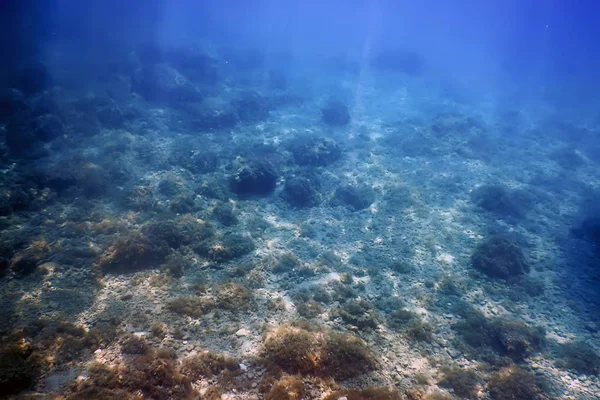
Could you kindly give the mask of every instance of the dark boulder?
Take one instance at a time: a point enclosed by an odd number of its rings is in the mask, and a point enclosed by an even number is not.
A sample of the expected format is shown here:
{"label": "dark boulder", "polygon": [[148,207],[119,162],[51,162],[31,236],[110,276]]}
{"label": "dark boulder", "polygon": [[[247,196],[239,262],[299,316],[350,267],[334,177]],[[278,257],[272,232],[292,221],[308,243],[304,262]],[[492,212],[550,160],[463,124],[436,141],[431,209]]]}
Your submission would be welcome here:
{"label": "dark boulder", "polygon": [[294,160],[297,164],[304,166],[327,166],[340,159],[342,152],[341,146],[332,139],[324,137],[308,137],[294,140],[290,146],[290,150],[293,154]]}
{"label": "dark boulder", "polygon": [[350,121],[350,116],[349,111],[347,106],[341,102],[332,100],[327,103],[321,110],[322,116],[322,121],[328,125],[335,126],[342,126],[347,125]]}
{"label": "dark boulder", "polygon": [[498,278],[506,280],[520,276],[530,271],[530,267],[521,249],[517,244],[505,237],[501,236],[495,236],[477,245],[471,257],[471,263],[474,268],[493,278]]}
{"label": "dark boulder", "polygon": [[292,206],[300,208],[316,206],[320,203],[321,197],[319,190],[320,184],[314,177],[296,176],[292,176],[286,180],[283,192],[284,199]]}
{"label": "dark boulder", "polygon": [[335,192],[333,202],[334,205],[340,205],[345,206],[354,211],[362,210],[368,208],[375,200],[375,192],[371,187],[362,185],[358,186],[350,185],[339,187]]}
{"label": "dark boulder", "polygon": [[32,95],[40,92],[48,88],[51,84],[51,77],[45,65],[38,61],[30,61],[19,67],[13,72],[10,82],[10,87],[17,89],[27,95]]}
{"label": "dark boulder", "polygon": [[250,91],[248,92],[242,93],[240,97],[233,101],[232,106],[236,110],[240,120],[243,122],[255,122],[267,119],[270,113],[270,106],[269,102],[266,98],[255,92]]}
{"label": "dark boulder", "polygon": [[29,114],[25,113],[18,117],[13,118],[6,131],[6,144],[11,154],[15,156],[37,156],[43,153],[41,148],[44,143],[47,143],[65,134],[64,125],[60,119],[54,115],[48,114],[31,119],[29,118]]}
{"label": "dark boulder", "polygon": [[196,131],[197,129],[201,132],[213,132],[234,127],[240,120],[236,110],[232,105],[223,105],[211,104],[208,102],[204,102],[200,104],[188,104],[183,106],[189,121],[189,128]]}
{"label": "dark boulder", "polygon": [[132,85],[133,90],[149,101],[160,102],[177,102],[198,101],[202,101],[202,96],[195,86],[182,74],[174,68],[166,64],[156,64],[143,67],[134,74]]}
{"label": "dark boulder", "polygon": [[239,168],[231,178],[230,182],[232,190],[237,194],[242,196],[255,195],[269,195],[275,188],[278,177],[277,174],[269,164],[262,162],[251,162]]}

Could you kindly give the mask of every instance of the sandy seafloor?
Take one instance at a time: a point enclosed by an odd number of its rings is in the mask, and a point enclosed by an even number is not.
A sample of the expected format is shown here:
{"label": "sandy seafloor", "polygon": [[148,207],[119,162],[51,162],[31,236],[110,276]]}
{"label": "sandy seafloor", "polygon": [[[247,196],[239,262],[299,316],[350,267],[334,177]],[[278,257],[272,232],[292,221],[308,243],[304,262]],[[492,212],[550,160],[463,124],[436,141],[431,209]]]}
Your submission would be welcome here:
{"label": "sandy seafloor", "polygon": [[[65,126],[61,136],[43,144],[48,154],[32,158],[4,155],[2,169],[4,199],[14,198],[16,187],[26,192],[26,206],[9,208],[1,218],[4,274],[0,281],[3,345],[27,347],[21,358],[36,367],[23,398],[77,398],[78,390],[92,384],[94,362],[118,372],[144,353],[173,348],[169,362],[177,370],[185,358],[210,351],[236,358],[239,369],[184,374],[189,397],[233,399],[288,398],[322,399],[338,391],[334,398],[365,398],[340,390],[382,386],[396,390],[379,398],[440,399],[463,398],[498,399],[507,398],[600,399],[599,365],[600,339],[593,275],[586,275],[597,261],[590,245],[570,234],[586,207],[598,196],[600,152],[593,147],[599,123],[546,103],[531,104],[508,98],[484,97],[471,102],[461,100],[425,77],[367,69],[358,75],[329,68],[299,71],[272,88],[264,69],[228,70],[211,84],[192,82],[204,95],[200,106],[215,111],[252,91],[260,98],[250,117],[225,127],[200,127],[188,122],[199,118],[188,104],[148,100],[131,88],[130,76],[122,71],[74,88],[56,85],[40,95],[55,107]],[[264,345],[281,326],[325,336],[332,331],[350,334],[365,342],[372,353],[374,367],[348,377],[334,378],[314,365],[306,371],[269,358]],[[474,269],[470,259],[477,245],[496,235],[503,235],[520,246],[530,271],[512,280],[494,278]],[[245,163],[266,162],[278,176],[275,189],[265,194],[241,196],[232,191],[232,178]],[[331,138],[340,147],[340,156],[325,165],[300,165],[294,148],[306,137]],[[306,208],[293,205],[286,196],[285,182],[304,173],[319,182],[317,200]],[[492,382],[516,369],[541,386],[506,398]],[[337,126],[324,122],[321,110],[333,97],[349,107],[350,123]],[[448,366],[475,372],[474,385],[462,395],[444,379]],[[474,194],[486,184],[502,187],[510,205],[484,207]],[[103,385],[138,398],[180,398],[181,393],[169,389],[153,394],[119,381]],[[218,255],[228,234],[251,241],[252,247],[237,254]],[[368,200],[356,210],[335,191],[345,187],[361,188]],[[564,344],[582,343],[587,355],[582,368],[564,359]],[[193,154],[215,154],[214,170],[193,167]],[[461,331],[457,326],[467,318],[464,310],[479,311],[485,320]],[[487,329],[496,337],[475,346],[464,337]],[[214,226],[208,249],[190,228]],[[278,395],[272,390],[289,375],[297,378],[296,386]],[[181,296],[192,301],[192,311],[176,311],[170,301]],[[112,329],[113,334],[96,341],[87,338],[98,327]],[[143,341],[140,350],[123,350],[132,334]],[[20,258],[34,259],[25,273],[17,269]],[[500,327],[512,323],[528,332],[523,334]],[[408,310],[405,320],[393,318],[397,310]],[[115,114],[98,116],[107,103]]]}

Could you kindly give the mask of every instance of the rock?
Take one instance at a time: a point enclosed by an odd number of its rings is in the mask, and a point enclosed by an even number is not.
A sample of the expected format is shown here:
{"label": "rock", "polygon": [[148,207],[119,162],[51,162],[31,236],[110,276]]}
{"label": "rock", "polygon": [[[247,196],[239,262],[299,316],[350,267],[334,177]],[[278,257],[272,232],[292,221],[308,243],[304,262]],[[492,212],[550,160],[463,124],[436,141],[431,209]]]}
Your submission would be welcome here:
{"label": "rock", "polygon": [[234,334],[239,337],[244,337],[249,335],[250,333],[247,329],[243,328],[241,328]]}

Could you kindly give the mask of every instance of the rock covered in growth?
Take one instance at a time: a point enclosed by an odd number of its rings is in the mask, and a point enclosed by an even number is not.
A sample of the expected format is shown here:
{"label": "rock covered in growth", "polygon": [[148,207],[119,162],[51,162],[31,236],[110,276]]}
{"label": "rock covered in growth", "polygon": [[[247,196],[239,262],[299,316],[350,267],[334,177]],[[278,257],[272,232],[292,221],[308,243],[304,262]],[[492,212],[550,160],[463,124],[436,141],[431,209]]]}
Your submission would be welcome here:
{"label": "rock covered in growth", "polygon": [[28,95],[30,95],[41,92],[50,86],[52,82],[50,74],[47,68],[42,62],[31,60],[13,71],[10,78],[10,87],[17,89]]}
{"label": "rock covered in growth", "polygon": [[342,154],[342,148],[337,142],[332,139],[325,137],[314,137],[310,137],[300,138],[293,141],[290,146],[290,150],[293,154],[294,160],[297,164],[304,166],[326,166],[331,164],[340,159]]}
{"label": "rock covered in growth", "polygon": [[269,116],[270,105],[268,99],[253,91],[252,91],[242,93],[238,99],[234,100],[232,104],[242,122],[254,122],[267,119]]}
{"label": "rock covered in growth", "polygon": [[238,124],[240,118],[234,108],[230,106],[224,106],[226,107],[212,108],[204,107],[195,114],[193,116],[191,120],[191,125],[193,129],[202,131],[203,132],[212,132],[233,127]]}
{"label": "rock covered in growth", "polygon": [[202,96],[195,86],[182,74],[174,68],[166,64],[160,64],[148,65],[143,67],[135,73],[132,82],[132,88],[148,101],[167,102],[202,101]]}
{"label": "rock covered in growth", "polygon": [[473,267],[491,277],[507,280],[514,278],[529,272],[530,267],[520,247],[512,241],[505,237],[498,235],[491,238],[481,243],[476,247],[474,252],[471,257],[471,263]]}
{"label": "rock covered in growth", "polygon": [[331,100],[321,109],[322,117],[322,121],[328,125],[335,126],[342,126],[347,125],[350,121],[350,116],[348,108],[346,105],[339,101]]}
{"label": "rock covered in growth", "polygon": [[595,247],[597,251],[600,251],[600,216],[591,216],[583,219],[577,227],[571,230],[572,235],[577,238],[586,240],[590,242]]}
{"label": "rock covered in growth", "polygon": [[298,208],[311,207],[318,205],[321,200],[321,196],[319,192],[320,185],[316,178],[301,176],[292,176],[286,180],[283,192],[284,199],[291,205]]}
{"label": "rock covered in growth", "polygon": [[63,123],[57,116],[50,114],[45,114],[32,118],[30,113],[24,113],[12,119],[8,125],[6,133],[6,144],[11,154],[18,156],[38,156],[42,151],[41,147],[45,144],[65,134],[65,129]]}
{"label": "rock covered in growth", "polygon": [[434,134],[439,137],[451,136],[456,137],[465,137],[473,134],[477,134],[481,135],[485,133],[486,130],[483,124],[476,119],[460,113],[447,112],[449,113],[441,113],[435,116],[432,122],[431,129]]}
{"label": "rock covered in growth", "polygon": [[361,340],[351,335],[330,332],[320,333],[294,327],[280,327],[280,328],[266,336],[261,353],[262,357],[269,363],[288,373],[326,377],[342,380],[358,376],[376,369],[377,363],[370,348]]}
{"label": "rock covered in growth", "polygon": [[194,81],[206,85],[213,85],[218,82],[219,76],[217,68],[219,63],[216,60],[202,52],[200,49],[188,47],[182,48],[161,48],[156,45],[148,45],[137,50],[137,54],[140,61],[144,64],[155,64],[166,63],[177,69]]}
{"label": "rock covered in growth", "polygon": [[530,204],[530,200],[524,194],[514,190],[510,190],[501,185],[482,185],[472,192],[472,201],[479,207],[499,215],[508,217],[521,218],[525,216],[526,210]]}
{"label": "rock covered in growth", "polygon": [[375,192],[370,186],[359,186],[347,185],[339,188],[335,191],[333,202],[334,205],[343,205],[355,211],[366,209],[375,201]]}
{"label": "rock covered in growth", "polygon": [[278,176],[272,166],[265,162],[251,162],[239,168],[231,178],[230,181],[231,189],[237,194],[242,196],[255,195],[268,195],[275,189]]}

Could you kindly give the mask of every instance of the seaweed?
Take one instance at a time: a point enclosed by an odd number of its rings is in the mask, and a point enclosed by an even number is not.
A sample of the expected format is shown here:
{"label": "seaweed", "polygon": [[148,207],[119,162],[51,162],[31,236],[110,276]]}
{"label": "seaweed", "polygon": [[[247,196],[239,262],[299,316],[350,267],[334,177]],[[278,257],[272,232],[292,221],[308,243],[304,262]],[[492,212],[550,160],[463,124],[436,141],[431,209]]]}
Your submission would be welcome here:
{"label": "seaweed", "polygon": [[492,399],[497,400],[540,400],[544,398],[542,391],[542,383],[538,377],[522,369],[515,366],[511,366],[503,369],[493,374],[488,383],[488,390]]}
{"label": "seaweed", "polygon": [[168,301],[167,304],[167,309],[172,312],[177,314],[189,316],[194,318],[198,318],[205,314],[210,308],[210,304],[207,304],[206,300],[198,297],[191,297],[181,296]]}
{"label": "seaweed", "polygon": [[368,387],[363,389],[339,389],[327,395],[323,400],[338,400],[342,398],[349,400],[402,400],[403,398],[397,390],[386,387]]}
{"label": "seaweed", "polygon": [[169,252],[167,244],[161,240],[153,240],[148,236],[136,231],[134,231],[122,236],[118,237],[104,253],[96,266],[100,271],[108,273],[128,273],[143,269],[153,268],[161,264]]}
{"label": "seaweed", "polygon": [[210,378],[218,376],[225,377],[225,375],[229,378],[241,373],[241,369],[238,360],[227,355],[211,352],[203,352],[185,358],[182,360],[181,367],[181,372],[192,380],[197,380],[203,377]]}
{"label": "seaweed", "polygon": [[351,335],[332,332],[320,333],[296,327],[284,326],[267,335],[262,348],[261,354],[266,362],[290,374],[310,375],[324,377],[331,377],[342,380],[357,376],[376,369],[378,365],[369,347],[359,339]]}
{"label": "seaweed", "polygon": [[3,345],[0,349],[0,393],[4,396],[8,396],[17,394],[22,391],[32,388],[36,381],[40,367],[38,361],[32,356],[31,351],[27,346],[11,345]]}
{"label": "seaweed", "polygon": [[462,398],[470,398],[468,399],[476,398],[482,381],[478,374],[474,371],[454,366],[456,367],[450,367],[442,368],[443,376],[439,383],[439,385],[453,389],[454,393]]}
{"label": "seaweed", "polygon": [[305,392],[305,385],[300,377],[296,376],[285,375],[271,384],[269,390],[265,393],[264,398],[266,400],[299,400],[304,398]]}
{"label": "seaweed", "polygon": [[350,300],[339,307],[333,312],[332,316],[335,317],[339,316],[345,323],[354,326],[360,330],[369,329],[377,329],[379,318],[377,311],[369,302],[363,299],[359,299],[355,300]]}
{"label": "seaweed", "polygon": [[584,342],[580,341],[576,341],[563,344],[559,347],[558,351],[560,358],[557,363],[560,367],[573,370],[579,373],[592,375],[600,373],[600,355],[592,348]]}

